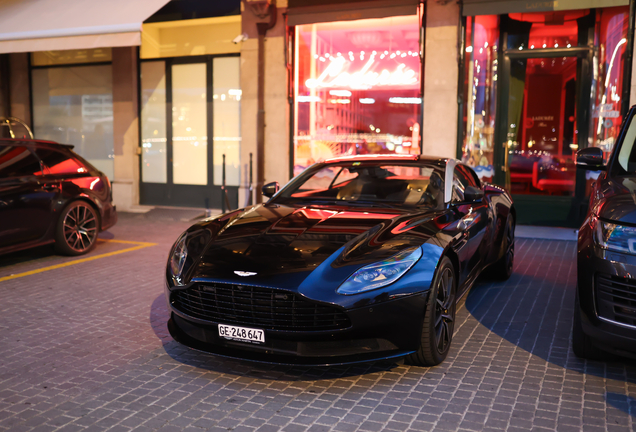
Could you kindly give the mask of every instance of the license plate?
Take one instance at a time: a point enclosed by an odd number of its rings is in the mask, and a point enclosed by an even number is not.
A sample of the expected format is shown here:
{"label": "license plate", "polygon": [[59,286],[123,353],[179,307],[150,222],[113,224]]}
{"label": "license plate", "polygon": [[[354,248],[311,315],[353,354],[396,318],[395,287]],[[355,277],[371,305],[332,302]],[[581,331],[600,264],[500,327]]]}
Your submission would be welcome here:
{"label": "license plate", "polygon": [[218,327],[219,332],[219,336],[227,339],[246,342],[257,343],[265,343],[264,330],[219,324]]}

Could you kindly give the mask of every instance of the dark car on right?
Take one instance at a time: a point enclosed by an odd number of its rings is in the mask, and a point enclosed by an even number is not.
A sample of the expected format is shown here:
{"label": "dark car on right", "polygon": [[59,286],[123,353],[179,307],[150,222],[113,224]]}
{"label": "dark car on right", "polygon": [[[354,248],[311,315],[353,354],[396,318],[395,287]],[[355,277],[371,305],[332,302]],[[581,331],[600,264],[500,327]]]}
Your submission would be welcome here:
{"label": "dark car on right", "polygon": [[636,359],[636,119],[636,106],[633,106],[627,115],[616,145],[606,162],[601,148],[593,147],[583,149],[577,153],[577,165],[581,168],[600,172],[591,192],[589,213],[579,230],[577,265],[577,285],[572,337],[573,350],[577,356],[590,359],[602,359],[609,353]]}

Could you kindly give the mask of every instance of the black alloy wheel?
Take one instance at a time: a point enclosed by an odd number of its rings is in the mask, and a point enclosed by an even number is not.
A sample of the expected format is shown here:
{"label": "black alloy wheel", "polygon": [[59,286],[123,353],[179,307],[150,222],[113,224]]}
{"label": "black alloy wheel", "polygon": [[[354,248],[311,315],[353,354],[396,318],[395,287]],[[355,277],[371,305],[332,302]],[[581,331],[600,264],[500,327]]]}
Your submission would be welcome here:
{"label": "black alloy wheel", "polygon": [[91,205],[83,201],[75,201],[68,206],[63,212],[59,220],[56,235],[56,247],[59,252],[68,255],[80,255],[88,252],[95,246],[98,233],[99,222],[97,213]]}
{"label": "black alloy wheel", "polygon": [[513,216],[509,215],[506,222],[506,226],[501,248],[504,250],[504,255],[495,263],[491,266],[490,273],[494,278],[501,280],[507,280],[511,277],[513,270],[515,251],[515,225]]}
{"label": "black alloy wheel", "polygon": [[455,320],[456,304],[456,280],[454,267],[449,257],[444,257],[440,263],[433,282],[429,296],[425,313],[420,348],[405,359],[411,364],[421,366],[434,366],[443,362],[449,351],[453,336]]}

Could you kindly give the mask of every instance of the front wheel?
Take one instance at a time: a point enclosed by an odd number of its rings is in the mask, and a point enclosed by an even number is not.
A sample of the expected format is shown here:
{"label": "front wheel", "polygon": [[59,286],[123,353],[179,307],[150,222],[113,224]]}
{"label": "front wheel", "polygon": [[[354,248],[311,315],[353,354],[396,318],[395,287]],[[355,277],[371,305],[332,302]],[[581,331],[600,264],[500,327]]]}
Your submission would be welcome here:
{"label": "front wheel", "polygon": [[507,219],[503,242],[502,243],[502,249],[504,250],[504,254],[497,262],[493,264],[490,273],[493,277],[499,280],[508,280],[511,276],[513,272],[515,249],[515,222],[511,214]]}
{"label": "front wheel", "polygon": [[449,257],[444,257],[440,263],[430,291],[424,318],[420,346],[418,350],[406,358],[407,362],[413,365],[422,366],[435,366],[443,362],[447,356],[452,340],[454,328],[456,307],[455,303],[456,293],[456,280],[454,267]]}
{"label": "front wheel", "polygon": [[96,211],[89,203],[82,201],[75,201],[65,208],[60,216],[56,230],[56,241],[55,246],[57,251],[62,254],[69,255],[79,255],[84,254],[93,249],[96,243],[98,232],[98,216]]}

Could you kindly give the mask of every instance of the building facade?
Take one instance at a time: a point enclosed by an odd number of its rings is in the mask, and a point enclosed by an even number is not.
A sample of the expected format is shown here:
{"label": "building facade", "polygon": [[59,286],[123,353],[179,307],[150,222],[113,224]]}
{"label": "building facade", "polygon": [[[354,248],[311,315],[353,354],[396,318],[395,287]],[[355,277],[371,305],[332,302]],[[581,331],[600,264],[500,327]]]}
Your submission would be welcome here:
{"label": "building facade", "polygon": [[[627,109],[634,100],[636,80],[632,78],[634,11],[628,0],[450,0],[233,0],[224,2],[151,0],[105,8],[87,0],[63,0],[88,13],[43,21],[30,3],[0,14],[6,25],[0,38],[0,115],[23,118],[40,138],[68,143],[112,179],[115,202],[121,210],[141,211],[147,205],[219,208],[241,206],[260,199],[259,186],[269,181],[285,182],[311,164],[337,155],[406,153],[456,157],[473,166],[482,180],[506,187],[513,193],[521,222],[576,226],[586,209],[586,197],[596,174],[575,171],[574,158],[578,149],[593,145],[611,151]],[[37,32],[24,32],[15,24],[25,14],[34,15]],[[39,8],[53,7],[53,0],[40,0]]]}

